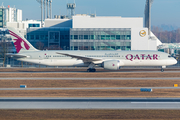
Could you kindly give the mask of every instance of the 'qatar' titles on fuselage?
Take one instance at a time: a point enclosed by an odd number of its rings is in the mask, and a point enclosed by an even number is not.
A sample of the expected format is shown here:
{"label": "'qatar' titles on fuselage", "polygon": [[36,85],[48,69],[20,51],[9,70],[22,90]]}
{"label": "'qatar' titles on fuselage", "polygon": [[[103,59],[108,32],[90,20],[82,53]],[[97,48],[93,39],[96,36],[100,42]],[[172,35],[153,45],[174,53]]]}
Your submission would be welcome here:
{"label": "'qatar' titles on fuselage", "polygon": [[132,54],[128,54],[127,56],[126,54],[126,59],[131,61],[136,60],[158,60],[158,55],[156,54],[151,55],[149,54],[145,55],[147,54],[136,54],[134,57]]}

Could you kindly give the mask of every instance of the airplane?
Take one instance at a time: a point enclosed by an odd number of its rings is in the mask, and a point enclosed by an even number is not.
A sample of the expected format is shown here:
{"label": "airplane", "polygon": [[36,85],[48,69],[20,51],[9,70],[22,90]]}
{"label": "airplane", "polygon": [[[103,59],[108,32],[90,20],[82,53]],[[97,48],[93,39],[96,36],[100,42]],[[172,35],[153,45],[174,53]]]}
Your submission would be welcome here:
{"label": "airplane", "polygon": [[117,50],[113,51],[103,50],[105,51],[97,50],[81,50],[83,51],[77,50],[43,50],[45,51],[38,50],[31,45],[17,30],[11,27],[8,27],[8,29],[17,52],[17,54],[11,54],[10,56],[20,61],[26,62],[43,65],[50,66],[65,66],[88,67],[87,72],[96,72],[96,71],[95,67],[98,66],[108,70],[119,70],[121,67],[126,66],[160,66],[162,67],[161,71],[163,72],[165,67],[169,65],[173,65],[177,63],[177,60],[172,57],[168,54],[163,52],[158,51],[140,50],[123,51]]}

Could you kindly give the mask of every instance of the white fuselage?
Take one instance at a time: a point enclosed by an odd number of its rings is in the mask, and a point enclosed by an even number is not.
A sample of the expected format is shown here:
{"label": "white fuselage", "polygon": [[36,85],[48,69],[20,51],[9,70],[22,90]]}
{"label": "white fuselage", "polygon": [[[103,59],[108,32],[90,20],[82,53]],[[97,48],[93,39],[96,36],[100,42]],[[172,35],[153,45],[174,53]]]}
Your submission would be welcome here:
{"label": "white fuselage", "polygon": [[111,60],[119,60],[120,62],[120,66],[164,66],[173,65],[177,63],[177,62],[174,58],[169,56],[169,54],[161,52],[155,51],[64,51],[60,50],[62,51],[38,51],[30,52],[30,51],[22,53],[20,54],[25,55],[29,57],[23,58],[19,58],[18,60],[22,61],[27,62],[44,65],[53,66],[77,66],[88,67],[90,63],[82,60],[81,59],[73,58],[69,56],[63,55],[57,53],[66,53],[71,55],[82,56],[86,58],[93,58],[100,59],[100,63],[104,61]]}

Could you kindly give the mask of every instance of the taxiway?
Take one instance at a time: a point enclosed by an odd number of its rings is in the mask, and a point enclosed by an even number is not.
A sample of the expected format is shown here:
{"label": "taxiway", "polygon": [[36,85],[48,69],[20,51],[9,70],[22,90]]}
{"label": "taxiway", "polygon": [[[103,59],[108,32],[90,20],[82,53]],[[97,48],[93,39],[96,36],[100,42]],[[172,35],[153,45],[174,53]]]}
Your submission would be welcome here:
{"label": "taxiway", "polygon": [[35,77],[37,78],[33,77],[28,78],[24,77],[22,77],[8,78],[10,77],[6,78],[2,78],[1,76],[0,80],[3,80],[1,79],[6,80],[180,80],[180,77],[164,77],[156,78],[158,77],[153,77],[149,78],[151,77],[145,78],[144,77],[138,78],[112,78],[114,77],[110,78],[105,78],[103,77],[99,78],[101,77],[91,78],[63,78],[57,77],[59,78],[49,77],[45,77],[47,78],[41,77]]}
{"label": "taxiway", "polygon": [[0,98],[0,109],[180,109],[180,98]]}

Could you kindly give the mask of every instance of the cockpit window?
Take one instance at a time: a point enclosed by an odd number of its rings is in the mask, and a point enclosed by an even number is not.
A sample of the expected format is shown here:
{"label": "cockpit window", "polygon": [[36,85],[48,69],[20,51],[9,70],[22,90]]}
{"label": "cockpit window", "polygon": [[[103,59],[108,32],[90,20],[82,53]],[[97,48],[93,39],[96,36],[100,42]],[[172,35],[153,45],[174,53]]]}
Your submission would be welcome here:
{"label": "cockpit window", "polygon": [[168,57],[171,57],[171,55],[168,55]]}

